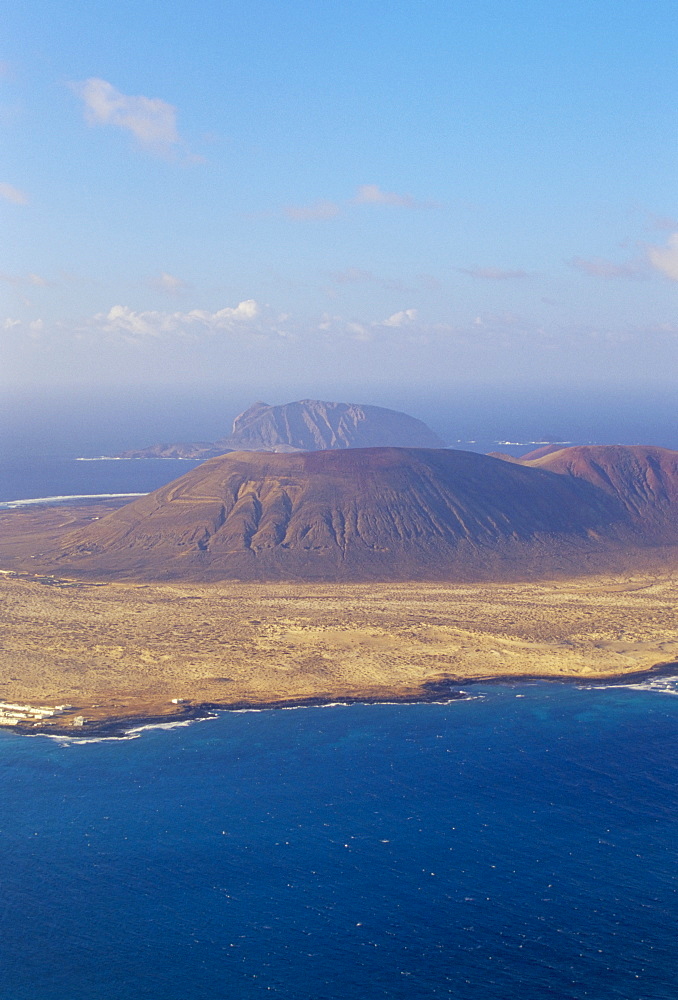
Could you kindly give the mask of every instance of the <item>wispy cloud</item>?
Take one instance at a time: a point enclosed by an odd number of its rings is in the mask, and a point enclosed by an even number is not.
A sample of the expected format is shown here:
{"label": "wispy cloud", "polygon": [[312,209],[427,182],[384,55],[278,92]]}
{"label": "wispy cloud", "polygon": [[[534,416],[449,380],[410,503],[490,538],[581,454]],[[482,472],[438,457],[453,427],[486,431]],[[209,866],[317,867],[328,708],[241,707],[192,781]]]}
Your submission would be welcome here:
{"label": "wispy cloud", "polygon": [[380,281],[373,272],[363,269],[353,267],[349,267],[339,272],[335,272],[331,275],[334,282],[341,284],[364,283],[371,283],[376,281],[380,283]]}
{"label": "wispy cloud", "polygon": [[674,217],[650,214],[649,219],[649,228],[671,232],[675,232],[678,228],[678,220]]}
{"label": "wispy cloud", "polygon": [[341,209],[339,204],[328,200],[319,200],[309,205],[301,206],[286,206],[283,210],[284,214],[290,219],[297,221],[328,220],[337,217],[340,213]]}
{"label": "wispy cloud", "polygon": [[384,191],[377,184],[367,184],[359,187],[356,194],[352,200],[354,204],[372,204],[411,208],[418,207],[419,203],[410,195]]}
{"label": "wispy cloud", "polygon": [[570,260],[570,266],[589,276],[605,279],[641,279],[645,276],[641,262],[637,261],[630,261],[618,263],[602,258],[585,259],[578,257]]}
{"label": "wispy cloud", "polygon": [[494,267],[474,267],[470,268],[457,268],[458,271],[477,279],[496,281],[508,280],[525,278],[529,276],[527,271],[520,269],[505,269]]}
{"label": "wispy cloud", "polygon": [[385,191],[375,184],[366,184],[359,187],[355,195],[346,201],[340,202],[329,200],[319,200],[308,205],[292,206],[283,207],[283,214],[294,221],[325,220],[333,219],[343,213],[346,208],[357,206],[374,205],[387,206],[411,209],[436,207],[434,202],[421,202],[414,199],[411,195]]}
{"label": "wispy cloud", "polygon": [[131,133],[143,148],[157,155],[167,155],[177,150],[181,143],[177,127],[177,111],[175,107],[162,99],[122,94],[110,83],[100,78],[90,78],[84,81],[71,83],[71,88],[84,103],[86,121],[91,125],[110,125]]}
{"label": "wispy cloud", "polygon": [[53,283],[38,274],[32,273],[22,275],[18,274],[0,273],[0,282],[4,283],[11,286],[17,299],[21,302],[23,306],[31,308],[34,304],[31,298],[28,297],[31,289],[39,289],[46,288]]}
{"label": "wispy cloud", "polygon": [[0,198],[17,205],[26,205],[29,201],[28,195],[23,191],[8,183],[4,182],[0,182]]}
{"label": "wispy cloud", "polygon": [[0,273],[0,280],[14,286],[28,285],[34,287],[46,287],[51,283],[38,274],[32,273],[25,275],[15,275]]}
{"label": "wispy cloud", "polygon": [[678,232],[674,232],[669,238],[667,246],[663,247],[650,247],[648,250],[648,255],[651,265],[656,269],[672,280],[678,281]]}
{"label": "wispy cloud", "polygon": [[158,276],[152,278],[150,283],[153,287],[173,296],[179,295],[182,291],[188,287],[186,282],[179,277],[165,272],[163,272]]}
{"label": "wispy cloud", "polygon": [[415,275],[407,282],[398,278],[390,278],[381,276],[367,269],[348,267],[340,271],[332,272],[330,277],[334,285],[370,284],[383,289],[403,293],[438,290],[441,286],[440,281],[432,275],[423,273]]}

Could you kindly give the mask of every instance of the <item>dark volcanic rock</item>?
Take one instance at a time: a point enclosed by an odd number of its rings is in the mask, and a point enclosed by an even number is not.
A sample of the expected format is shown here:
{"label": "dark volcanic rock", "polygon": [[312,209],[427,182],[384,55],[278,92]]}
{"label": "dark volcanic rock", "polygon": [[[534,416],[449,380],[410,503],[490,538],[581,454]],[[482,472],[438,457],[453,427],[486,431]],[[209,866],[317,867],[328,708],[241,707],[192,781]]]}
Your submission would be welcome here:
{"label": "dark volcanic rock", "polygon": [[[521,579],[606,570],[620,566],[646,544],[678,545],[675,499],[678,480],[676,453],[667,453],[663,493],[654,492],[659,504],[648,537],[635,499],[642,477],[627,449],[608,458],[607,489],[589,476],[572,473],[580,465],[557,458],[563,451],[540,461],[556,468],[526,466],[463,451],[412,449],[366,449],[293,454],[235,453],[212,459],[165,487],[64,538],[60,551],[40,560],[61,572],[126,578],[203,580],[226,579],[382,580],[433,579],[458,580]],[[621,470],[616,488],[612,471],[618,466]],[[627,481],[626,465],[636,471]],[[636,485],[627,495],[624,482]]]}

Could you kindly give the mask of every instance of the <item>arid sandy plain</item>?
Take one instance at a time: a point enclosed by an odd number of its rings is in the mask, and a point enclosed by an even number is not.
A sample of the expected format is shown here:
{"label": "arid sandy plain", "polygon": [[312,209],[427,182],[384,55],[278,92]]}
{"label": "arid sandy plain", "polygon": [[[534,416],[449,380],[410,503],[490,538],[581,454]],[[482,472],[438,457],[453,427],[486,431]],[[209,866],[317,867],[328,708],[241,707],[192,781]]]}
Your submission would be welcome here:
{"label": "arid sandy plain", "polygon": [[[223,584],[202,585],[54,582],[5,573],[0,579],[3,634],[0,652],[0,700],[36,704],[68,704],[89,720],[144,718],[182,712],[172,699],[228,706],[343,699],[418,699],[430,683],[504,677],[601,678],[643,670],[678,659],[678,583],[672,574],[589,578],[566,582],[492,585],[390,584],[373,585]],[[67,715],[54,723],[67,727],[72,720]]]}
{"label": "arid sandy plain", "polygon": [[39,724],[41,729],[69,728],[78,715],[94,727],[114,721],[182,715],[205,703],[227,707],[342,700],[416,700],[430,696],[440,682],[462,684],[481,679],[509,677],[599,679],[637,672],[678,661],[678,575],[673,556],[656,571],[534,583],[460,584],[420,583],[368,584],[239,583],[187,584],[81,581],[38,575],[39,553],[63,533],[120,506],[120,502],[64,508],[50,507],[0,512],[0,702],[39,705],[73,705],[73,711]]}

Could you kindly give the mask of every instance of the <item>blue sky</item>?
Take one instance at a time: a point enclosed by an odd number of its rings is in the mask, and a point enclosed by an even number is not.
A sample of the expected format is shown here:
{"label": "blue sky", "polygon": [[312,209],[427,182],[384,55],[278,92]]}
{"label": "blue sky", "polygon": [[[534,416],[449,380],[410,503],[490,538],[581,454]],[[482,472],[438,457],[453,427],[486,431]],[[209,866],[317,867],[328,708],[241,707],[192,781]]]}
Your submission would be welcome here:
{"label": "blue sky", "polygon": [[91,2],[35,0],[25,5],[3,3],[0,60],[0,383],[6,386],[171,384],[263,386],[293,386],[308,395],[353,386],[443,388],[468,385],[652,385],[671,381],[678,356],[677,54],[678,10],[673,0],[574,0],[553,4],[530,0],[306,2]]}

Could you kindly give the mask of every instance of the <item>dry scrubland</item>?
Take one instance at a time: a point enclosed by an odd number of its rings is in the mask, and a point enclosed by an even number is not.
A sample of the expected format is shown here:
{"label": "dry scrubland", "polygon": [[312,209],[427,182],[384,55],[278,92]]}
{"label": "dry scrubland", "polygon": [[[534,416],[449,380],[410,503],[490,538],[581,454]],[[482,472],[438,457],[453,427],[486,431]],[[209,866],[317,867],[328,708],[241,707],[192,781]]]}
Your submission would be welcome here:
{"label": "dry scrubland", "polygon": [[678,659],[678,582],[669,573],[656,576],[593,577],[557,583],[447,585],[431,584],[324,585],[227,583],[203,585],[44,582],[25,576],[0,576],[2,636],[0,652],[0,700],[74,705],[90,719],[155,715],[178,711],[171,698],[228,705],[306,699],[417,697],[425,683],[448,678],[462,682],[474,678],[529,675],[594,678],[647,669],[658,663]]}

